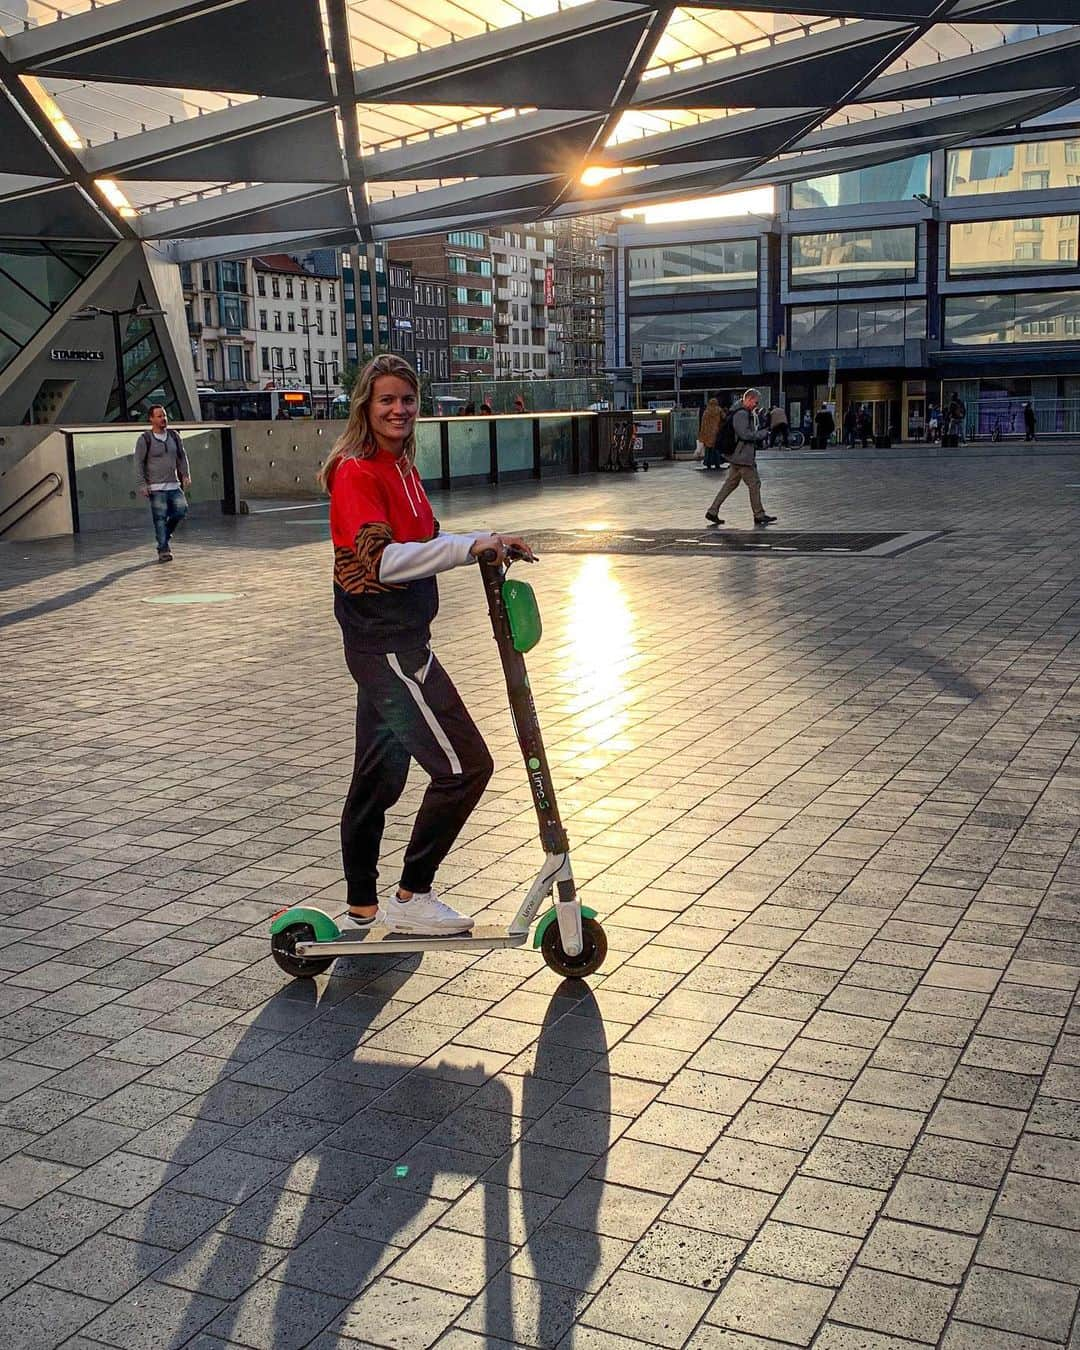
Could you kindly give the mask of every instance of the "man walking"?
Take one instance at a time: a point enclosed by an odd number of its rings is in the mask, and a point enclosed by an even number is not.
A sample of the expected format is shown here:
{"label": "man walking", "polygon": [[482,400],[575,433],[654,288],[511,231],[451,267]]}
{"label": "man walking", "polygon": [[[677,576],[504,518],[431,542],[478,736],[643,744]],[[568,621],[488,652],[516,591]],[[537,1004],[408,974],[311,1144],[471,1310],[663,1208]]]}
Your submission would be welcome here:
{"label": "man walking", "polygon": [[730,466],[723,484],[705,515],[712,525],[723,523],[718,514],[719,507],[741,482],[745,482],[749,491],[755,526],[762,526],[774,522],[777,518],[766,514],[761,500],[760,477],[756,468],[756,447],[769,439],[769,430],[758,428],[756,410],[761,399],[755,388],[746,391],[730,417],[734,447],[727,456]]}
{"label": "man walking", "polygon": [[189,461],[178,433],[169,427],[166,411],[161,405],[153,405],[149,412],[150,427],[139,436],[134,453],[137,484],[140,494],[149,499],[156,539],[158,562],[172,562],[171,536],[187,514],[188,504],[183,489],[191,485]]}

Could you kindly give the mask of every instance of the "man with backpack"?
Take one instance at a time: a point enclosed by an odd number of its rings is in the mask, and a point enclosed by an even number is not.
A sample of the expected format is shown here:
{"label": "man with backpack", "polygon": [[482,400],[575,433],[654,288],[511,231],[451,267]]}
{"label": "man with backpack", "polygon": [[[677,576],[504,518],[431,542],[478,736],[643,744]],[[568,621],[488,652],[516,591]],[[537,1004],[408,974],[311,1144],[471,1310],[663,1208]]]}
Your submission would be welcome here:
{"label": "man with backpack", "polygon": [[761,498],[760,477],[756,468],[756,451],[758,445],[767,442],[770,431],[758,428],[756,410],[761,400],[757,389],[749,389],[720,429],[717,439],[717,447],[722,458],[728,461],[730,467],[723,484],[705,515],[711,524],[718,525],[724,523],[718,514],[720,504],[743,482],[747,483],[755,525],[762,526],[774,522],[777,517],[766,515]]}
{"label": "man with backpack", "polygon": [[188,504],[183,490],[191,485],[190,465],[179,434],[169,427],[166,411],[161,405],[153,405],[149,411],[150,428],[142,432],[137,441],[134,454],[137,485],[140,494],[149,499],[157,546],[158,562],[172,562],[171,536],[187,514]]}

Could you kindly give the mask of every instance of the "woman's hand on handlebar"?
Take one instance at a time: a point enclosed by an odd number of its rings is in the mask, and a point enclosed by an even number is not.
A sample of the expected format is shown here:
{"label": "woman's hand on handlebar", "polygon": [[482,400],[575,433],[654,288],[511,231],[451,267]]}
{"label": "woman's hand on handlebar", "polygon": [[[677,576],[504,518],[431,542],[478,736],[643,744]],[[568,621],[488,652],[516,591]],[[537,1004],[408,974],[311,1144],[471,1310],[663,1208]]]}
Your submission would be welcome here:
{"label": "woman's hand on handlebar", "polygon": [[512,551],[528,561],[535,561],[535,556],[527,542],[523,538],[506,534],[492,534],[476,538],[470,550],[471,555],[478,558],[486,552],[494,552],[496,563],[505,563],[508,551]]}

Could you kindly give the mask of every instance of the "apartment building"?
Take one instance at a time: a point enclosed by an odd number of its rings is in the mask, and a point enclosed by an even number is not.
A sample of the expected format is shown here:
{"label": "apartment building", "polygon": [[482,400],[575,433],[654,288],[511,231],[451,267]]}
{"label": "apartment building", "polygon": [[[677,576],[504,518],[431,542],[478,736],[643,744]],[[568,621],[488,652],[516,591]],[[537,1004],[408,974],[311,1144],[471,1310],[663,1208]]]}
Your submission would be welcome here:
{"label": "apartment building", "polygon": [[179,268],[192,356],[198,384],[203,387],[230,390],[258,388],[257,340],[252,309],[253,275],[251,259],[183,263]]}
{"label": "apartment building", "polygon": [[257,331],[259,388],[297,386],[310,388],[316,414],[327,415],[333,398],[340,392],[340,372],[345,362],[340,307],[341,280],[336,272],[332,277],[315,275],[288,254],[267,254],[252,259],[255,289],[254,305]]}
{"label": "apartment building", "polygon": [[490,232],[490,242],[495,286],[494,353],[497,378],[546,378],[549,364],[549,312],[554,304],[553,238],[551,225],[546,221],[534,224],[509,226]]}

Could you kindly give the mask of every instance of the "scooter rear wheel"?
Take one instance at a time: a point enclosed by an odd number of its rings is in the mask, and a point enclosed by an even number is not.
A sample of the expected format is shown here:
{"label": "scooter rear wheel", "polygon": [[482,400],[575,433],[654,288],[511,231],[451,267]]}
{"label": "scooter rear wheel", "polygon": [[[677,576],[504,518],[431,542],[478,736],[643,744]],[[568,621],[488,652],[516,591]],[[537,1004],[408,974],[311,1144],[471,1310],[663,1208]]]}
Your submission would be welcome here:
{"label": "scooter rear wheel", "polygon": [[567,955],[562,946],[557,922],[551,922],[544,933],[541,944],[541,951],[546,964],[558,974],[566,978],[582,978],[596,972],[602,964],[607,954],[607,940],[602,926],[594,919],[582,916],[583,949],[581,953],[573,957]]}
{"label": "scooter rear wheel", "polygon": [[296,955],[295,949],[298,942],[315,941],[315,933],[310,924],[298,923],[289,926],[271,937],[271,953],[275,961],[282,970],[294,978],[311,978],[326,972],[333,963],[334,958],[302,957]]}

